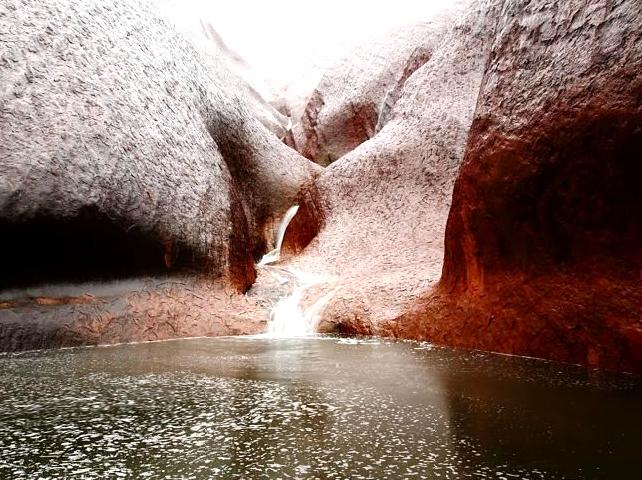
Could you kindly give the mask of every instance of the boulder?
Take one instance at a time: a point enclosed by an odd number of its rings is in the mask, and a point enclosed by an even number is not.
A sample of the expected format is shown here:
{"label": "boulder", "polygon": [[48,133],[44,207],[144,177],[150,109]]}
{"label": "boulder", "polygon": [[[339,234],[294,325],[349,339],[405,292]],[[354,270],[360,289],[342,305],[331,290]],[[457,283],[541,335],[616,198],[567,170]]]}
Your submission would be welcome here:
{"label": "boulder", "polygon": [[456,185],[446,233],[446,256],[439,293],[420,300],[399,322],[401,333],[461,346],[555,359],[611,369],[642,372],[642,157],[642,40],[639,29],[642,13],[635,1],[607,1],[556,3],[534,0],[507,5],[498,27],[490,63],[486,71],[464,161]]}
{"label": "boulder", "polygon": [[337,161],[299,195],[302,206],[286,238],[286,247],[300,255],[289,260],[296,268],[330,273],[334,279],[308,293],[310,303],[330,291],[338,292],[321,313],[322,326],[340,331],[426,340],[442,344],[540,357],[623,371],[642,371],[642,171],[642,68],[641,13],[633,0],[553,3],[542,0],[477,2],[434,52],[430,60],[409,78],[388,122],[377,135]]}
{"label": "boulder", "polygon": [[312,165],[285,147],[249,113],[248,102],[237,86],[238,78],[229,74],[216,58],[201,52],[156,12],[154,4],[124,2],[58,2],[7,2],[1,8],[3,54],[1,112],[2,183],[0,187],[0,215],[4,232],[25,229],[32,222],[73,224],[73,229],[89,229],[124,230],[129,237],[140,236],[173,257],[169,263],[187,263],[215,275],[243,265],[243,274],[235,278],[241,289],[252,282],[253,257],[265,251],[265,225],[288,208],[301,183],[313,173]]}

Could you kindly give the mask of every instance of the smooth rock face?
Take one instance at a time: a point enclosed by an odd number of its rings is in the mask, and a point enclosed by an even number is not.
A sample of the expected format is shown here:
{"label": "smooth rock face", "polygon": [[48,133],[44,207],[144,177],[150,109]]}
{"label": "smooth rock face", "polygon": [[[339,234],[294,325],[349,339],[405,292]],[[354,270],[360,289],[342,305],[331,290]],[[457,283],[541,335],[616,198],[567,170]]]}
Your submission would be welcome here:
{"label": "smooth rock face", "polygon": [[222,37],[210,23],[200,20],[200,31],[214,49],[214,54],[217,54],[219,58],[226,60],[226,66],[235,74],[242,78],[235,82],[235,87],[243,90],[250,109],[250,113],[255,117],[269,130],[279,137],[279,139],[284,140],[288,132],[288,127],[290,120],[287,116],[283,114],[262,97],[260,93],[254,88],[252,84],[255,80],[252,75],[250,67],[240,55],[235,52],[226,45]]}
{"label": "smooth rock face", "polygon": [[409,78],[388,122],[377,135],[328,167],[311,186],[303,189],[298,201],[301,207],[286,234],[284,249],[297,253],[306,247],[301,256],[291,259],[291,265],[301,270],[322,274],[337,280],[309,291],[310,302],[332,289],[339,287],[323,314],[324,330],[334,324],[344,331],[372,334],[385,334],[385,323],[405,312],[414,298],[439,279],[443,254],[443,238],[453,185],[464,153],[468,130],[472,121],[479,87],[488,59],[498,8],[490,2],[479,2],[471,7],[467,15],[460,20],[435,51],[430,60]]}
{"label": "smooth rock face", "polygon": [[[0,246],[5,256],[0,282],[0,290],[43,283],[98,281],[164,274],[170,271],[197,270],[211,279],[223,276],[234,291],[245,291],[255,279],[254,261],[270,247],[273,225],[290,206],[300,186],[320,168],[289,149],[256,118],[255,102],[248,100],[245,87],[210,46],[209,53],[180,32],[160,14],[159,4],[125,1],[10,0],[0,5],[0,231]],[[19,319],[31,317],[29,304],[8,307]],[[0,346],[11,334],[4,328]],[[204,331],[200,326],[191,335]]]}
{"label": "smooth rock face", "polygon": [[430,22],[396,28],[383,36],[356,48],[339,61],[323,75],[319,84],[311,94],[301,118],[293,118],[292,135],[285,141],[306,157],[322,165],[327,165],[351,151],[365,141],[373,137],[388,121],[392,108],[399,98],[404,84],[410,75],[427,62],[464,2],[460,3]]}
{"label": "smooth rock face", "polygon": [[[328,168],[312,188],[303,192],[303,216],[294,219],[288,245],[295,253],[304,248],[316,221],[319,233],[292,263],[307,270],[331,271],[337,278],[325,291],[340,285],[335,298],[324,311],[322,324],[345,332],[388,335],[429,340],[445,344],[542,357],[628,371],[642,371],[642,195],[642,131],[642,63],[641,14],[636,1],[559,3],[536,1],[480,3],[434,52],[432,58],[409,79],[390,120],[380,133]],[[450,192],[463,156],[462,164],[449,213]],[[442,281],[436,285],[445,255]]]}
{"label": "smooth rock face", "polygon": [[[493,47],[492,60],[486,72],[464,162],[456,186],[446,234],[446,253],[442,284],[454,304],[435,317],[429,304],[425,315],[416,310],[410,317],[424,318],[431,331],[449,343],[564,360],[608,368],[642,371],[642,112],[642,15],[638,1],[553,3],[532,1],[507,5]],[[466,332],[461,331],[461,321],[466,321]]]}

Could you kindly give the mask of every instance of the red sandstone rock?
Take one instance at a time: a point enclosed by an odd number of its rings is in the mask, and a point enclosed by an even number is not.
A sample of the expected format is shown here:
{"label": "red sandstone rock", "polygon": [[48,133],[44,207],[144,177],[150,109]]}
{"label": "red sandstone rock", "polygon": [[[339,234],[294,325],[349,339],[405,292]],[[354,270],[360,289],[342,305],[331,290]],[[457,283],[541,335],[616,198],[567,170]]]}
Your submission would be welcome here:
{"label": "red sandstone rock", "polygon": [[[326,169],[313,189],[304,190],[302,216],[294,219],[286,244],[291,250],[304,252],[290,262],[308,270],[334,273],[339,292],[322,314],[323,323],[348,333],[376,334],[428,340],[450,345],[528,355],[628,371],[642,371],[642,158],[642,40],[639,32],[642,16],[634,1],[553,3],[536,0],[479,5],[486,14],[473,13],[439,48],[428,63],[411,77],[390,121],[378,135]],[[451,186],[466,144],[465,159],[458,179],[448,220],[443,278],[437,287]],[[318,235],[305,247],[315,223],[320,225]],[[423,87],[412,92],[412,83],[424,77]]]}
{"label": "red sandstone rock", "polygon": [[397,28],[385,35],[355,48],[326,72],[308,100],[302,116],[293,118],[294,125],[291,136],[287,143],[308,158],[322,165],[328,165],[375,135],[387,122],[392,108],[400,96],[404,84],[410,75],[429,60],[433,51],[442,39],[447,28],[460,11],[462,1],[431,22]]}
{"label": "red sandstone rock", "polygon": [[[431,305],[423,306],[428,315],[415,310],[408,320],[423,319],[459,345],[558,359],[606,368],[642,371],[642,135],[642,45],[639,27],[642,15],[637,2],[575,2],[571,4],[553,4],[533,0],[526,5],[513,4],[500,21],[461,172],[457,182],[446,234],[446,252],[442,288],[451,304],[434,316]],[[462,326],[453,318],[465,316],[469,333],[452,334]]]}
{"label": "red sandstone rock", "polygon": [[[50,221],[62,226],[62,232],[85,232],[104,249],[125,239],[132,262],[144,269],[147,254],[163,265],[204,266],[213,276],[224,272],[242,289],[253,279],[253,258],[262,250],[274,219],[289,206],[298,187],[301,208],[286,236],[285,248],[300,255],[289,260],[290,266],[327,276],[328,281],[308,289],[303,303],[310,304],[330,294],[330,302],[321,312],[322,329],[413,338],[458,346],[530,355],[629,371],[642,371],[642,159],[642,50],[640,10],[633,0],[558,3],[539,0],[513,2],[497,1],[476,2],[425,63],[409,79],[380,132],[311,180],[314,171],[265,131],[215,60],[202,59],[160,19],[147,29],[118,29],[121,12],[134,24],[141,19],[122,1],[106,12],[99,4],[74,7],[74,20],[96,33],[90,38],[72,32],[62,39],[43,27],[41,37],[26,36],[41,18],[10,3],[0,6],[4,63],[0,129],[3,169],[0,200],[6,266],[20,243],[14,225],[39,220],[34,233],[52,232]],[[217,334],[253,333],[263,329],[270,296],[288,289],[275,281],[260,282],[246,298],[234,294],[219,283],[190,276],[164,284],[155,279],[143,287],[110,294],[37,295],[33,298],[0,297],[0,349],[18,349]],[[40,260],[64,255],[64,236],[31,235],[39,240]],[[46,3],[47,19],[66,33],[59,2]],[[151,53],[145,46],[158,40],[173,51],[169,57]],[[91,21],[103,17],[113,30],[103,31]],[[64,65],[73,65],[78,77],[62,75]],[[89,55],[95,51],[117,54],[122,49],[129,56]]]}
{"label": "red sandstone rock", "polygon": [[[429,61],[409,78],[388,122],[377,135],[328,167],[311,186],[303,189],[297,202],[302,206],[287,230],[284,249],[297,253],[306,247],[300,256],[290,260],[293,267],[334,277],[338,280],[327,286],[327,291],[340,287],[323,314],[324,324],[334,323],[346,331],[374,334],[382,333],[381,326],[405,312],[413,300],[439,279],[443,254],[443,238],[453,185],[464,151],[468,130],[472,121],[481,79],[488,59],[497,11],[478,4],[444,39]],[[309,303],[323,295],[318,290],[310,293]],[[317,231],[317,236],[307,245]]]}

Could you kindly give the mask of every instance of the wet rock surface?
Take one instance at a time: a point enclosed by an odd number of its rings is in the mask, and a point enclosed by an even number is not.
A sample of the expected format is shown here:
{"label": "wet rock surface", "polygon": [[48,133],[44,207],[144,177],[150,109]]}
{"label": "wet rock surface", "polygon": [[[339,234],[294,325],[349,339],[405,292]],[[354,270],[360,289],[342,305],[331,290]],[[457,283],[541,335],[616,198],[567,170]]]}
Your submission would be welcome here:
{"label": "wet rock surface", "polygon": [[[251,89],[226,67],[225,53],[199,44],[179,30],[162,14],[162,2],[95,1],[77,2],[59,1],[8,1],[0,5],[0,83],[4,86],[0,95],[0,247],[4,257],[0,289],[73,282],[110,282],[146,276],[161,278],[169,273],[195,277],[190,282],[200,285],[200,275],[220,280],[222,288],[244,293],[256,279],[254,262],[271,244],[273,224],[291,204],[301,184],[310,179],[319,168],[290,149],[261,123],[259,101],[250,97]],[[140,311],[129,306],[138,292],[122,292],[116,306],[69,304],[65,306],[20,305],[2,310],[2,348],[24,348],[208,334],[255,333],[256,324],[231,328],[201,315],[188,294],[177,289],[180,302],[165,288],[152,288]],[[235,319],[238,312],[236,301],[219,303],[208,296],[202,310]],[[76,327],[86,315],[99,333]],[[128,325],[135,320],[137,311],[144,326]],[[198,286],[199,296],[208,288]]]}
{"label": "wet rock surface", "polygon": [[132,279],[120,282],[103,282],[95,284],[60,285],[53,287],[44,287],[3,293],[0,302],[0,351],[13,351],[158,340],[186,337],[238,335],[262,333],[266,329],[269,307],[227,288],[222,281],[214,281],[193,276],[180,277]]}
{"label": "wet rock surface", "polygon": [[[533,1],[509,6],[500,21],[461,172],[456,185],[446,235],[446,252],[442,288],[456,297],[455,308],[444,309],[444,317],[462,307],[468,311],[469,333],[456,335],[458,343],[516,353],[560,359],[599,367],[641,371],[642,367],[642,280],[642,161],[642,40],[638,26],[642,18],[635,2],[580,2],[562,6]],[[443,332],[459,323],[436,316]]]}
{"label": "wet rock surface", "polygon": [[[542,357],[628,371],[642,371],[642,338],[640,280],[642,251],[640,161],[642,97],[640,15],[633,2],[577,2],[561,5],[535,1],[477,3],[468,16],[435,51],[429,62],[410,77],[387,125],[377,135],[328,168],[312,188],[301,194],[303,217],[294,219],[288,248],[303,255],[291,262],[306,269],[331,270],[339,276],[340,291],[322,315],[342,332],[419,338],[454,345]],[[456,178],[452,210],[449,195]],[[315,228],[319,235],[306,245]],[[422,89],[412,90],[423,79]]]}
{"label": "wet rock surface", "polygon": [[[323,170],[280,142],[284,121],[227,67],[224,52],[202,50],[156,11],[157,4],[120,2],[5,2],[0,8],[0,80],[6,87],[0,94],[0,248],[4,254],[0,288],[0,350],[262,332],[275,301],[298,288],[295,270],[324,278],[299,293],[301,309],[318,309],[319,330],[420,339],[451,345],[541,357],[624,371],[642,371],[642,73],[642,15],[635,0],[552,2],[540,0],[458,2],[467,8],[439,24],[408,26],[370,50],[361,50],[326,75],[308,103],[302,120],[286,140],[311,159],[330,166]],[[294,203],[301,205],[285,236],[280,265],[256,272],[255,263],[270,248],[278,220]],[[81,287],[50,294],[48,285],[97,282],[98,291]],[[43,291],[9,290],[37,286]]]}
{"label": "wet rock surface", "polygon": [[2,7],[2,84],[8,87],[2,91],[0,115],[3,173],[0,188],[0,213],[5,230],[38,218],[63,222],[77,218],[90,208],[92,218],[104,217],[125,231],[138,233],[162,245],[168,259],[159,258],[158,263],[174,263],[171,257],[182,252],[186,263],[216,276],[226,273],[238,288],[244,291],[254,280],[253,260],[265,247],[271,222],[288,208],[301,183],[309,178],[315,167],[286,147],[255,118],[239,79],[228,71],[216,53],[205,53],[172,26],[153,3],[116,1],[72,3],[61,0],[52,2],[5,2]]}
{"label": "wet rock surface", "polygon": [[478,3],[458,23],[434,52],[430,60],[409,78],[388,122],[377,135],[328,167],[311,186],[304,187],[297,201],[301,206],[285,236],[284,249],[301,254],[291,259],[290,264],[300,270],[335,276],[338,280],[328,285],[329,289],[340,287],[322,315],[326,331],[333,323],[339,331],[364,334],[382,334],[381,326],[404,312],[419,293],[425,291],[439,279],[443,254],[443,238],[453,185],[464,153],[468,130],[473,119],[476,97],[487,61],[498,9],[497,5]]}

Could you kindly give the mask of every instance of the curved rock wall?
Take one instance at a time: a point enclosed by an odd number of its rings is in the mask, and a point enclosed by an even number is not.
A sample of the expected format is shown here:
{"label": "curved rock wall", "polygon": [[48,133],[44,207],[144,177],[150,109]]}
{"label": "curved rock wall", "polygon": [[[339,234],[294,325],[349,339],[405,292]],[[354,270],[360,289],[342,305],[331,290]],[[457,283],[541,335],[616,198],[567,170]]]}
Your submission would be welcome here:
{"label": "curved rock wall", "polygon": [[483,289],[486,277],[495,271],[518,270],[534,273],[584,260],[614,262],[619,257],[638,257],[641,251],[642,199],[638,191],[642,184],[640,160],[642,105],[639,95],[642,91],[642,54],[641,35],[636,26],[642,17],[631,2],[577,2],[573,5],[550,6],[545,2],[530,1],[513,7],[503,15],[493,49],[493,60],[487,68],[462,170],[458,179],[447,237],[449,249],[443,279],[449,285]]}
{"label": "curved rock wall", "polygon": [[[244,299],[218,301],[215,292],[222,291],[224,299],[248,289],[255,279],[255,260],[271,246],[273,225],[291,205],[302,183],[309,181],[321,169],[291,150],[261,124],[254,100],[247,98],[248,87],[225,67],[224,53],[205,49],[163,17],[162,2],[118,0],[10,0],[0,5],[0,196],[0,249],[4,256],[0,282],[0,349],[28,348],[235,332],[255,333],[263,325],[266,309],[244,327],[226,328],[225,323],[244,309],[255,311]],[[102,284],[146,277],[184,276],[200,273],[208,280],[189,279],[199,303],[181,286],[171,290],[154,281],[144,289],[102,297]],[[36,297],[10,288],[70,283],[73,297]]]}
{"label": "curved rock wall", "polygon": [[253,261],[266,247],[268,225],[288,207],[302,182],[310,178],[315,167],[284,146],[254,118],[236,78],[227,72],[220,60],[199,50],[158,13],[154,3],[121,1],[77,2],[60,0],[52,1],[8,1],[1,6],[2,80],[0,145],[3,174],[0,178],[0,216],[6,228],[38,218],[72,220],[88,209],[125,229],[155,239],[171,255],[180,250],[187,256],[185,263],[214,275],[232,272],[231,281],[243,291],[254,280]]}
{"label": "curved rock wall", "polygon": [[[613,369],[642,372],[642,288],[641,128],[642,99],[640,11],[635,1],[553,2],[521,0],[479,4],[437,49],[430,61],[410,78],[388,124],[376,136],[331,166],[319,177],[315,202],[306,201],[312,190],[301,196],[307,215],[294,219],[289,246],[303,254],[292,263],[310,270],[331,272],[340,289],[323,313],[322,327],[353,333],[378,334],[428,340],[444,344],[541,357]],[[316,218],[319,234],[307,246],[300,232],[312,230]],[[450,187],[457,177],[450,210]],[[423,77],[422,87],[413,91],[413,84]],[[465,88],[459,88],[457,81],[466,78]]]}
{"label": "curved rock wall", "polygon": [[[466,305],[468,332],[462,333],[457,320],[440,319],[438,328],[449,338],[458,336],[457,344],[557,359],[615,369],[642,370],[642,194],[642,37],[639,28],[642,16],[636,2],[573,2],[567,5],[532,1],[516,4],[503,16],[493,48],[493,60],[487,69],[465,159],[456,187],[446,235],[446,255],[442,282],[444,291],[454,294],[458,306]],[[459,330],[458,334],[447,333],[450,328]]]}
{"label": "curved rock wall", "polygon": [[[444,39],[429,61],[409,78],[388,122],[377,135],[325,169],[312,186],[304,189],[299,198],[301,207],[286,234],[284,250],[303,253],[290,261],[298,269],[324,274],[335,279],[328,288],[340,287],[324,312],[324,322],[336,324],[345,331],[374,334],[386,334],[386,323],[404,312],[415,297],[439,279],[443,254],[443,238],[453,185],[464,153],[468,133],[473,117],[479,87],[488,58],[498,12],[497,2],[477,2]],[[308,245],[313,232],[319,233]]]}

